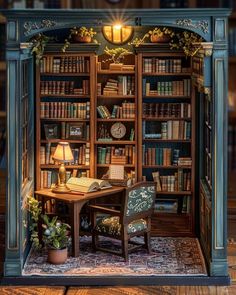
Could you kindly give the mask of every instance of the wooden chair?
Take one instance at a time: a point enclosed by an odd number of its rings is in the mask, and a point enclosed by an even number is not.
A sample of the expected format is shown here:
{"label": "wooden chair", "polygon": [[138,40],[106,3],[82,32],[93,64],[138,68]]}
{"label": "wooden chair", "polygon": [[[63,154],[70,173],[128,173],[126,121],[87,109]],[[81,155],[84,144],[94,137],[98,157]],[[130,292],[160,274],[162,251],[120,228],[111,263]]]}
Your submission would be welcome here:
{"label": "wooden chair", "polygon": [[[105,251],[123,256],[127,262],[128,258],[128,251],[132,251],[143,246],[147,249],[148,253],[150,253],[150,242],[151,220],[151,216],[153,212],[156,193],[156,184],[153,182],[140,182],[125,190],[124,194],[121,201],[121,210],[115,210],[110,208],[94,205],[90,205],[91,210],[92,232],[92,245],[94,251],[98,250]],[[121,240],[121,252],[99,246],[99,236],[103,236]],[[132,237],[144,235],[144,244],[139,244],[130,240]],[[97,219],[96,214],[101,213],[108,214],[108,217]]]}

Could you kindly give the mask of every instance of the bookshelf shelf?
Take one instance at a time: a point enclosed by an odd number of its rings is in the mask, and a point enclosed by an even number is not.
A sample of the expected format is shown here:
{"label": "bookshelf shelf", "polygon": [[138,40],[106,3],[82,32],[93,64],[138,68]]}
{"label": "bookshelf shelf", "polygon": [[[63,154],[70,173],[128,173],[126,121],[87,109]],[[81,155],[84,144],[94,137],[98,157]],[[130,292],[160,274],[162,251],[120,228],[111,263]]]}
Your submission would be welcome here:
{"label": "bookshelf shelf", "polygon": [[56,98],[84,98],[86,99],[90,97],[89,93],[88,95],[83,95],[69,94],[65,95],[59,94],[41,94],[40,97],[43,98],[51,98],[49,97]]}
{"label": "bookshelf shelf", "polygon": [[50,139],[46,140],[43,139],[39,141],[42,143],[57,143],[61,141],[65,141],[70,143],[74,143],[81,144],[89,143],[89,141],[85,140],[80,140],[64,139],[52,139],[48,140]]}
{"label": "bookshelf shelf", "polygon": [[154,73],[145,72],[141,75],[146,76],[175,76],[173,77],[180,76],[189,76],[193,73],[190,72],[182,73],[162,73],[160,72]]}
{"label": "bookshelf shelf", "polygon": [[159,191],[155,193],[158,195],[190,195],[193,193],[190,191],[176,191],[172,192],[166,191]]}
{"label": "bookshelf shelf", "polygon": [[145,95],[147,96],[143,96],[143,99],[154,98],[171,99],[169,98],[174,99],[188,99],[192,98],[190,96],[176,95],[147,95],[149,96]]}
{"label": "bookshelf shelf", "polygon": [[134,76],[135,72],[136,71],[129,70],[131,71],[123,70],[118,71],[112,70],[99,70],[98,73],[100,75],[131,75],[133,74]]}
{"label": "bookshelf shelf", "polygon": [[135,99],[135,96],[133,95],[98,95],[97,98],[100,99],[102,98],[107,99]]}
{"label": "bookshelf shelf", "polygon": [[[86,170],[90,169],[90,166],[82,165],[66,165],[64,166],[68,169],[86,169]],[[59,165],[50,164],[46,165],[47,164],[40,164],[40,168],[43,169],[50,169],[54,168],[58,169]]]}
{"label": "bookshelf shelf", "polygon": [[52,73],[41,73],[41,76],[58,76],[62,77],[60,76],[64,77],[62,76],[71,77],[78,77],[76,76],[80,77],[82,76],[89,77],[90,74],[88,73],[67,73],[59,72],[61,73],[56,73],[50,72]]}
{"label": "bookshelf shelf", "polygon": [[191,143],[191,139],[185,139],[187,140],[179,139],[143,139],[143,141],[148,142],[180,142],[187,143]]}
{"label": "bookshelf shelf", "polygon": [[40,118],[41,121],[54,121],[65,122],[63,121],[72,122],[88,122],[91,120],[87,119],[71,118]]}
{"label": "bookshelf shelf", "polygon": [[95,144],[100,145],[114,145],[112,144],[117,145],[134,145],[135,143],[135,141],[117,141],[113,140],[111,141],[95,141]]}
{"label": "bookshelf shelf", "polygon": [[[114,164],[110,163],[112,164],[97,164],[97,167],[109,167],[111,165],[121,165],[119,164]],[[122,166],[127,167],[133,168],[136,166],[132,164],[125,164]]]}
{"label": "bookshelf shelf", "polygon": [[191,121],[191,118],[187,117],[182,118],[176,117],[143,117],[143,120],[148,121],[177,121],[175,120],[180,121]]}
{"label": "bookshelf shelf", "polygon": [[120,118],[105,119],[99,118],[96,120],[99,122],[117,122],[121,121],[126,122],[135,122],[135,119]]}
{"label": "bookshelf shelf", "polygon": [[188,213],[184,213],[172,212],[162,212],[154,211],[154,213],[153,214],[157,216],[162,216],[164,217],[169,216],[171,218],[174,214],[174,216],[183,217],[188,217],[192,216]]}
{"label": "bookshelf shelf", "polygon": [[190,169],[193,167],[189,166],[178,166],[180,165],[176,166],[172,165],[171,166],[157,165],[143,165],[143,168],[146,169]]}

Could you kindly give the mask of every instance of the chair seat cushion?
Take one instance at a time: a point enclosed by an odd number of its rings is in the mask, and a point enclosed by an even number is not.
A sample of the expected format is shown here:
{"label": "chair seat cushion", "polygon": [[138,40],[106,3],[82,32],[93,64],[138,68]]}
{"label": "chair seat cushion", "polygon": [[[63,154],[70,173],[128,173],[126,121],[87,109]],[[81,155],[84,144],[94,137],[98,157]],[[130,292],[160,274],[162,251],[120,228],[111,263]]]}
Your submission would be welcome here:
{"label": "chair seat cushion", "polygon": [[[121,233],[121,225],[119,222],[119,217],[117,216],[113,216],[111,217],[107,217],[100,220],[98,222],[95,228],[98,232],[107,234],[115,236],[119,236]],[[128,225],[128,234],[138,232],[147,229],[147,224],[146,220],[142,219],[138,219],[133,221]]]}

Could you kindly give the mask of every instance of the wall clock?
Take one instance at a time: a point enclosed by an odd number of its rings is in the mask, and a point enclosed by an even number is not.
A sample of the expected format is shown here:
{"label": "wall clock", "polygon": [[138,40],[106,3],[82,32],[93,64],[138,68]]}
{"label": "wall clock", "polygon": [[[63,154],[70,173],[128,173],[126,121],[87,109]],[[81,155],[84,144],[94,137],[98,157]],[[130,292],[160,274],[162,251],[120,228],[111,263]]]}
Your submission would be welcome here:
{"label": "wall clock", "polygon": [[111,127],[111,135],[115,138],[120,139],[124,137],[126,133],[126,129],[125,125],[120,122],[118,122],[114,124]]}

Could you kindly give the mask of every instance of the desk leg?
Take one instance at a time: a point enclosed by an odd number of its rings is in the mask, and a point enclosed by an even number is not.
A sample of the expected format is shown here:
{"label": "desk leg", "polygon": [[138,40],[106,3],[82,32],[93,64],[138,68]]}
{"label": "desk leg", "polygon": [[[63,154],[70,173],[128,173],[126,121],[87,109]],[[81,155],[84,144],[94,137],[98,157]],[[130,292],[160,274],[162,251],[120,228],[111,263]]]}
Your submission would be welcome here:
{"label": "desk leg", "polygon": [[70,205],[71,227],[72,245],[72,256],[77,257],[79,256],[79,242],[80,218],[80,213],[81,209],[86,202],[79,202],[77,203],[73,203]]}

